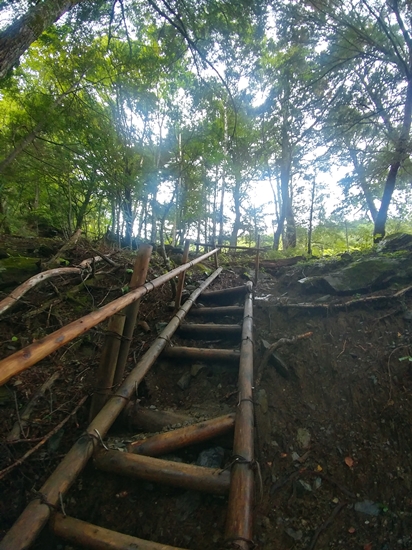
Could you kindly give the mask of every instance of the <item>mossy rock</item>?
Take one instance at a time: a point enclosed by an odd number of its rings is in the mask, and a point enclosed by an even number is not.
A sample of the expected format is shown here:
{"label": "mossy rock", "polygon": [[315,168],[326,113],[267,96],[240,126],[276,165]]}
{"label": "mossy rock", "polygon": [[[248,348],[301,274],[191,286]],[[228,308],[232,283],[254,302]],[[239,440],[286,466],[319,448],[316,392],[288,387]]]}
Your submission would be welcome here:
{"label": "mossy rock", "polygon": [[18,256],[20,257],[11,257],[0,260],[0,277],[3,282],[14,281],[20,283],[26,280],[35,274],[39,272],[39,258],[33,258]]}

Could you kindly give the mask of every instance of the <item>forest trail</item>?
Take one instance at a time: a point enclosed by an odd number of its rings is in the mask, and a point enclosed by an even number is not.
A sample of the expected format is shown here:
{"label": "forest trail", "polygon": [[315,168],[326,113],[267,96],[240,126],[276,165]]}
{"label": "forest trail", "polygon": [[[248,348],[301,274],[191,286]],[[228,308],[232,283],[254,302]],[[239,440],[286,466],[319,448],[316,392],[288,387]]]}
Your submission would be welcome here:
{"label": "forest trail", "polygon": [[[309,269],[303,264],[280,267],[275,274],[261,272],[254,293],[255,386],[254,391],[256,460],[253,540],[257,547],[266,550],[341,548],[389,550],[393,548],[412,548],[410,503],[411,389],[409,311],[411,304],[408,291],[399,296],[399,286],[359,296],[328,297],[319,293],[303,295],[300,281]],[[137,537],[192,550],[224,547],[227,496],[215,496],[117,476],[109,476],[89,464],[63,501],[65,514]],[[159,415],[175,415],[175,429],[182,430],[189,417],[202,424],[213,418],[229,418],[238,408],[237,367],[232,363],[194,359],[185,362],[164,356],[147,374],[138,389],[138,409],[145,412],[131,438],[120,423],[104,442],[111,450],[123,450],[142,436],[143,431],[160,432]],[[82,339],[80,346],[56,352],[55,356],[18,376],[8,387],[13,399],[2,404],[6,420],[2,430],[6,438],[16,418],[16,403],[24,403],[57,367],[60,377],[39,401],[35,413],[25,430],[25,442],[2,445],[2,465],[7,466],[68,414],[91,388],[104,333],[95,330],[91,339]],[[85,428],[89,407],[81,406],[59,435],[2,481],[2,530],[4,534]],[[131,359],[141,356],[172,313],[166,313],[164,304],[171,300],[168,285],[143,298],[140,314],[141,324],[134,336]],[[52,324],[52,315],[59,320],[64,309],[38,311],[37,297],[29,297],[2,325],[4,336],[3,352],[16,345],[8,331],[21,337],[18,327],[27,335],[30,324],[42,318]],[[213,284],[215,290],[244,284],[245,267],[233,257],[231,266],[227,266]],[[97,288],[83,290],[88,299],[98,304],[108,292],[120,293],[119,271],[106,275]],[[226,435],[209,448],[212,458],[223,460],[221,467],[231,466],[231,438]],[[262,360],[267,346],[285,339],[292,340],[301,335],[307,336],[275,351],[277,356],[262,368]],[[203,336],[201,341],[175,334],[174,344],[209,348],[216,337]],[[200,444],[183,452],[172,451],[172,459],[195,463],[205,446]],[[35,548],[75,548],[44,533]],[[205,275],[199,271],[186,279],[186,288],[191,291]],[[30,310],[37,311],[38,318],[26,316]],[[386,300],[382,297],[396,294],[400,297]],[[153,263],[150,274],[159,269]]]}

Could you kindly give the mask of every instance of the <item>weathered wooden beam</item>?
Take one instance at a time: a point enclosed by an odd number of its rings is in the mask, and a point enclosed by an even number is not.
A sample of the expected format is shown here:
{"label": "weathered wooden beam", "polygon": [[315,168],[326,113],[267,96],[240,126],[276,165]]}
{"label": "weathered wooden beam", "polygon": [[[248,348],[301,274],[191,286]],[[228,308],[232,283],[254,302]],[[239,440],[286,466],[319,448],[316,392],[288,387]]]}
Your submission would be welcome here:
{"label": "weathered wooden beam", "polygon": [[240,325],[210,324],[204,324],[184,323],[179,328],[179,334],[183,336],[190,335],[202,337],[206,336],[210,336],[214,335],[220,338],[224,338],[241,335],[242,328]]}
{"label": "weathered wooden beam", "polygon": [[52,517],[49,523],[49,527],[55,535],[78,545],[97,550],[184,550],[184,549],[159,543],[149,541],[110,530],[64,515],[60,513],[56,513]]}
{"label": "weathered wooden beam", "polygon": [[244,313],[244,308],[240,306],[227,306],[225,307],[203,307],[193,308],[190,312],[191,315],[200,316],[217,316],[221,317],[228,316],[239,316]]}
{"label": "weathered wooden beam", "polygon": [[[34,499],[30,502],[0,543],[0,550],[23,550],[30,547],[43,527],[49,519],[52,507],[56,506],[68,490],[87,463],[99,443],[98,434],[103,438],[135,392],[137,387],[149,370],[199,295],[221,272],[220,267],[194,292],[176,314],[128,376],[114,395],[110,397],[108,401],[94,419],[85,432],[73,446],[53,473],[39,490],[39,498]],[[170,280],[166,278],[163,282]]]}
{"label": "weathered wooden beam", "polygon": [[239,362],[240,352],[236,350],[219,349],[199,348],[179,346],[175,346],[173,347],[169,347],[164,350],[163,355],[165,357],[177,359],[209,361],[232,361]]}
{"label": "weathered wooden beam", "polygon": [[253,511],[254,489],[254,421],[253,392],[253,306],[252,283],[248,283],[249,294],[246,296],[242,337],[241,356],[239,370],[239,404],[237,408],[233,452],[234,457],[239,457],[234,462],[231,469],[231,480],[226,525],[225,540],[240,550],[250,550],[255,546],[253,542]]}
{"label": "weathered wooden beam", "polygon": [[100,470],[121,475],[137,478],[168,485],[220,495],[227,494],[230,482],[230,473],[225,470],[210,468],[183,463],[179,463],[135,454],[109,450],[99,450],[94,457],[94,465]]}
{"label": "weathered wooden beam", "polygon": [[156,435],[145,440],[133,441],[128,448],[128,452],[154,457],[162,455],[190,445],[196,444],[221,435],[233,429],[235,421],[235,414],[231,414],[198,423],[161,434]]}

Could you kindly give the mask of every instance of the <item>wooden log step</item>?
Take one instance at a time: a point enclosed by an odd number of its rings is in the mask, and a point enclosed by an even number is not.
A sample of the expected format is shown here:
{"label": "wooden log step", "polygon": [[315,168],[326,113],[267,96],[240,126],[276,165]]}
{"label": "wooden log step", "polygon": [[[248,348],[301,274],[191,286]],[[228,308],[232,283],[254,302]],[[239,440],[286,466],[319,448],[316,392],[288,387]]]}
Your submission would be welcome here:
{"label": "wooden log step", "polygon": [[94,457],[94,463],[97,468],[104,471],[160,483],[188,489],[196,490],[219,495],[224,495],[228,493],[230,482],[230,473],[226,470],[208,468],[190,464],[174,462],[135,454],[109,450],[103,450],[96,453]]}
{"label": "wooden log step", "polygon": [[217,316],[221,317],[230,316],[239,316],[243,314],[244,310],[243,306],[227,306],[223,307],[200,307],[196,308],[192,307],[189,313],[190,315],[201,316]]}
{"label": "wooden log step", "polygon": [[184,323],[179,328],[179,332],[181,335],[206,336],[217,336],[222,337],[241,336],[242,327],[240,325],[226,324],[204,324]]}
{"label": "wooden log step", "polygon": [[146,409],[142,407],[137,403],[130,403],[124,413],[122,419],[131,429],[149,432],[154,432],[161,431],[164,427],[175,424],[193,421],[193,417],[189,415],[169,411],[165,411]]}
{"label": "wooden log step", "polygon": [[199,348],[179,346],[175,346],[173,347],[168,347],[163,351],[162,356],[170,358],[190,360],[213,361],[230,361],[239,362],[240,355],[240,351],[235,350],[219,349]]}
{"label": "wooden log step", "polygon": [[247,285],[241,285],[243,286],[234,287],[227,289],[218,290],[214,291],[203,292],[199,299],[202,302],[208,303],[212,303],[229,304],[234,301],[241,296],[247,293]]}
{"label": "wooden log step", "polygon": [[133,549],[146,550],[184,550],[184,549],[159,543],[149,541],[120,533],[67,516],[60,513],[56,513],[52,517],[49,523],[50,530],[57,536],[81,546],[98,550],[129,550]]}
{"label": "wooden log step", "polygon": [[235,414],[230,414],[219,417],[161,434],[156,435],[145,440],[133,441],[128,448],[128,452],[154,457],[171,452],[184,447],[202,442],[225,433],[234,428],[235,420]]}

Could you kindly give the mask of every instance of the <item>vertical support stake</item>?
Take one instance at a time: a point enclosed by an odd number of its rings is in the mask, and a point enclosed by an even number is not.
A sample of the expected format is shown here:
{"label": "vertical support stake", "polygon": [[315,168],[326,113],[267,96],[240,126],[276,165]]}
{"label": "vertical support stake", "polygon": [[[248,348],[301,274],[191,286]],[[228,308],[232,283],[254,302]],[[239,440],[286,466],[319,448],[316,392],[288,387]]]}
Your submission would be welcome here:
{"label": "vertical support stake", "polygon": [[[184,272],[179,275],[179,276],[176,294],[175,301],[175,311],[177,311],[180,307],[181,303],[181,299],[184,285],[185,276],[185,272]],[[187,263],[189,254],[190,240],[186,240],[185,242],[185,246],[183,254],[182,263],[183,264]]]}
{"label": "vertical support stake", "polygon": [[126,318],[124,314],[119,313],[112,316],[109,320],[107,329],[108,333],[105,340],[98,369],[96,375],[96,393],[93,394],[89,417],[90,423],[105,404],[112,389],[114,376],[120,347],[121,343],[121,339]]}
{"label": "vertical support stake", "polygon": [[[115,374],[114,376],[113,385],[117,385],[122,381],[132,339],[140,304],[140,299],[127,306],[124,310],[126,317],[121,344],[118,356]],[[140,245],[135,261],[133,272],[130,283],[130,288],[135,289],[145,283],[151,255],[153,246],[146,244]]]}

